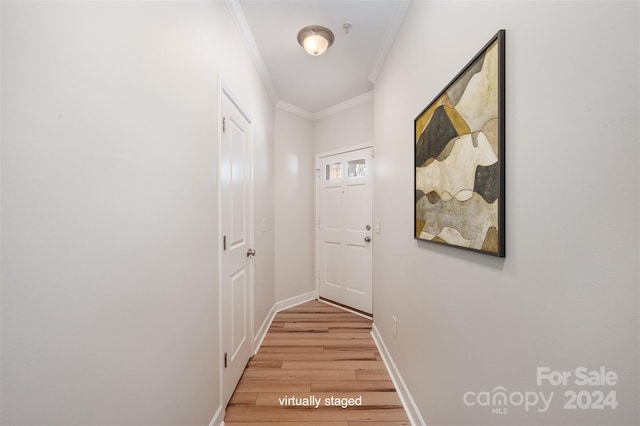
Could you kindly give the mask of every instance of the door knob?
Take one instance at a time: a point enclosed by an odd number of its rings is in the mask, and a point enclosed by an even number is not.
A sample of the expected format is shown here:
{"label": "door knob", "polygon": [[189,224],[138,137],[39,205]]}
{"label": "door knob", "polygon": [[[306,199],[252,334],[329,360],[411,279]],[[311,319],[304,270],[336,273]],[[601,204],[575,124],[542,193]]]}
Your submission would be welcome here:
{"label": "door knob", "polygon": [[250,248],[247,251],[247,257],[251,257],[255,255],[256,253],[254,249]]}
{"label": "door knob", "polygon": [[366,236],[364,239],[365,242],[371,242],[371,238],[370,236]]}

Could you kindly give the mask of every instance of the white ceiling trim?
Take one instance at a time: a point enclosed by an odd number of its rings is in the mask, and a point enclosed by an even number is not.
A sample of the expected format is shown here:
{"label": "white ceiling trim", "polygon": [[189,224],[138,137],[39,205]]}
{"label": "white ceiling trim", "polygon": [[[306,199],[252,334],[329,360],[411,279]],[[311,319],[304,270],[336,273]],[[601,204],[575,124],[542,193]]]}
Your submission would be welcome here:
{"label": "white ceiling trim", "polygon": [[281,100],[276,103],[276,108],[286,111],[301,117],[313,121],[314,119],[314,114],[311,113],[295,105],[294,105]]}
{"label": "white ceiling trim", "polygon": [[388,29],[381,47],[371,70],[368,78],[370,82],[375,84],[376,81],[388,54],[392,46],[411,1],[412,0],[401,0],[397,2],[397,6],[392,23]]}
{"label": "white ceiling trim", "polygon": [[292,113],[301,117],[312,121],[316,121],[352,108],[367,102],[373,100],[374,96],[374,91],[370,91],[358,96],[318,112],[312,113],[304,109],[281,100],[276,103],[276,108]]}
{"label": "white ceiling trim", "polygon": [[318,120],[335,114],[349,109],[372,100],[374,96],[374,91],[370,91],[363,94],[333,106],[326,109],[313,114],[313,120]]}
{"label": "white ceiling trim", "polygon": [[263,81],[264,84],[271,99],[274,104],[278,103],[279,98],[276,90],[254,38],[240,4],[238,0],[225,0],[226,3],[242,35],[246,45],[250,52],[258,72]]}

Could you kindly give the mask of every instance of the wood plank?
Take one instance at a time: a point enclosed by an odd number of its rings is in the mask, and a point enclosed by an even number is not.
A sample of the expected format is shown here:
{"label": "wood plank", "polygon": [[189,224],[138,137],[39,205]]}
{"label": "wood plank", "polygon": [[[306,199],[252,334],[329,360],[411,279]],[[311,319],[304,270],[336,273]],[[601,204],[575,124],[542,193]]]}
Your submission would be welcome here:
{"label": "wood plank", "polygon": [[342,346],[336,346],[324,347],[323,353],[327,353],[352,352],[370,351],[378,354],[377,348],[374,343],[371,344],[375,345],[371,349],[358,347],[353,347],[348,345]]}
{"label": "wood plank", "polygon": [[[301,422],[293,420],[290,424],[297,426],[349,426],[349,422],[346,421],[342,422]],[[225,426],[273,426],[275,422],[259,422],[254,421],[250,422],[225,422]]]}
{"label": "wood plank", "polygon": [[390,377],[386,369],[357,369],[356,374],[357,380],[389,380]]}
{"label": "wood plank", "polygon": [[380,381],[376,380],[365,380],[361,381],[311,381],[311,392],[320,392],[325,391],[330,392],[353,391],[395,391],[393,383],[391,380]]}
{"label": "wood plank", "polygon": [[282,366],[282,370],[346,370],[367,369],[384,369],[384,363],[380,361],[361,361],[341,360],[339,361],[283,361]]}
{"label": "wood plank", "polygon": [[[323,346],[343,346],[348,345],[348,347],[359,347],[376,348],[375,344],[372,340],[362,339],[354,339],[346,341],[343,339],[334,339],[324,338],[320,344]],[[266,347],[273,346],[287,346],[291,347],[308,346],[312,343],[320,343],[312,341],[306,341],[310,339],[300,339],[296,340],[292,338],[265,338],[262,345]]]}
{"label": "wood plank", "polygon": [[229,403],[230,405],[243,404],[250,404],[255,405],[257,399],[259,394],[256,392],[234,392]]}
{"label": "wood plank", "polygon": [[[247,365],[247,369],[256,368],[278,368],[278,369],[282,367],[282,362],[281,358],[275,358],[269,359],[261,358],[257,358],[254,355],[253,359],[252,357]],[[275,354],[278,355],[282,356],[282,354]]]}
{"label": "wood plank", "polygon": [[330,328],[329,329],[329,324],[323,325],[319,325],[315,324],[311,325],[310,323],[281,323],[282,327],[277,330],[280,332],[285,332],[296,331],[303,330],[301,331],[329,332]]}
{"label": "wood plank", "polygon": [[334,339],[357,340],[364,340],[371,341],[371,335],[367,332],[322,332],[294,331],[286,331],[282,332],[272,332],[263,340],[266,341],[277,339],[313,339],[320,343],[325,339]]}
{"label": "wood plank", "polygon": [[[365,333],[369,335],[371,335],[371,330],[370,325],[365,324],[364,323],[362,327],[339,327],[332,325],[335,323],[329,323],[329,333],[335,333],[346,332],[346,331],[350,332],[354,332]],[[356,324],[361,325],[358,323],[353,323]]]}
{"label": "wood plank", "polygon": [[252,361],[255,360],[261,362],[268,362],[271,360],[277,360],[282,367],[282,361],[289,361],[293,360],[302,361],[342,360],[379,360],[375,351],[358,351],[354,350],[352,351],[334,351],[314,352],[302,353],[304,352],[286,353],[262,353],[262,351],[255,355]]}
{"label": "wood plank", "polygon": [[292,381],[288,382],[280,381],[282,382],[268,381],[246,381],[241,379],[234,392],[250,392],[254,393],[265,392],[311,392],[311,381]]}
{"label": "wood plank", "polygon": [[264,345],[260,347],[259,353],[313,353],[320,353],[324,352],[323,346],[299,346],[301,347],[264,346]]}
{"label": "wood plank", "polygon": [[285,381],[301,381],[324,380],[357,380],[356,373],[354,370],[324,370],[320,369],[312,370],[308,369],[298,370],[288,370],[286,371],[278,369],[274,370],[252,369],[247,369],[242,376],[243,380],[252,381],[264,381],[268,380],[276,382]]}
{"label": "wood plank", "polygon": [[283,323],[283,327],[285,331],[293,329],[304,329],[305,327],[312,328],[318,327],[319,328],[334,329],[338,328],[357,329],[363,329],[369,331],[372,327],[371,321],[361,322],[356,322],[353,321],[349,322],[338,322],[324,323],[320,324],[316,322],[287,322]]}

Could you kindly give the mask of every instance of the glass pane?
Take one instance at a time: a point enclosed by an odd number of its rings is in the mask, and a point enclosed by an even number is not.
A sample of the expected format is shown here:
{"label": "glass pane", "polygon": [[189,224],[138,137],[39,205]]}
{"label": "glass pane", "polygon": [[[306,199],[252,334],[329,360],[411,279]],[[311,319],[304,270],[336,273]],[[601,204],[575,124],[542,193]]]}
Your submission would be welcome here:
{"label": "glass pane", "polygon": [[334,164],[330,164],[326,165],[326,180],[334,180],[341,179],[342,177],[342,172],[341,163],[332,163]]}
{"label": "glass pane", "polygon": [[367,174],[366,159],[355,160],[349,161],[347,165],[348,171],[348,177],[365,177]]}

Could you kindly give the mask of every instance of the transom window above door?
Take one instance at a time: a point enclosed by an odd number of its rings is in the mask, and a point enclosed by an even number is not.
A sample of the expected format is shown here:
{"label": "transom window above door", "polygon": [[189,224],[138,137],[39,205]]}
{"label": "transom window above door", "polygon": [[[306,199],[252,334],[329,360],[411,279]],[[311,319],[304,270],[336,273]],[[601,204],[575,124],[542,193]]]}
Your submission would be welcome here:
{"label": "transom window above door", "polygon": [[326,180],[329,181],[334,180],[338,180],[342,178],[342,163],[333,163],[331,164],[327,164],[326,167]]}
{"label": "transom window above door", "polygon": [[346,178],[359,178],[367,176],[367,160],[363,158],[363,159],[350,160],[345,163],[343,162],[330,163],[325,166],[325,180],[328,181],[339,180],[343,178],[343,166],[346,166]]}
{"label": "transom window above door", "polygon": [[348,161],[347,166],[348,176],[349,178],[360,177],[366,177],[367,173],[366,159],[359,159],[353,160]]}

